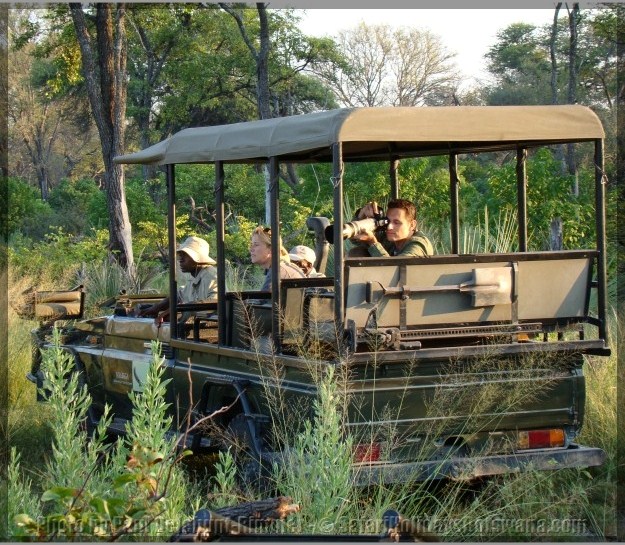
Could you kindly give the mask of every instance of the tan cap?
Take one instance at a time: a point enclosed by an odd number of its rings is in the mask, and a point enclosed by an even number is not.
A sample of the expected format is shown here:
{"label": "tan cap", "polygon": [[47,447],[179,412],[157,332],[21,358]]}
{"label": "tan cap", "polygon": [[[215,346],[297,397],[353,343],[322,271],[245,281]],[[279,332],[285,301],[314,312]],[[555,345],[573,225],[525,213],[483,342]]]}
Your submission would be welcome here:
{"label": "tan cap", "polygon": [[303,259],[307,261],[312,264],[314,264],[316,259],[316,255],[314,251],[310,248],[304,245],[299,245],[292,248],[289,252],[289,256],[291,260],[297,262]]}
{"label": "tan cap", "polygon": [[194,236],[189,236],[183,243],[179,245],[176,251],[179,252],[186,252],[197,264],[215,264],[216,262],[209,255],[209,244],[204,239]]}

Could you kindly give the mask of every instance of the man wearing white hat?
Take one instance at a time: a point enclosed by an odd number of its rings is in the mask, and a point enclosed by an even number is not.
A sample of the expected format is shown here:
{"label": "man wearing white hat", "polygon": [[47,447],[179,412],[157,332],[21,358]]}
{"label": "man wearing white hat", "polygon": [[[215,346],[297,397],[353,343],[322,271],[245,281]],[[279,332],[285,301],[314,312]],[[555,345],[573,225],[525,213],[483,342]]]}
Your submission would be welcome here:
{"label": "man wearing white hat", "polygon": [[289,257],[292,263],[300,267],[306,277],[310,278],[321,277],[325,277],[325,275],[316,271],[314,267],[314,263],[316,259],[316,255],[313,249],[304,245],[298,245],[289,250]]}
{"label": "man wearing white hat", "polygon": [[[183,288],[178,290],[178,303],[203,302],[217,298],[217,272],[214,266],[216,262],[209,256],[209,245],[204,239],[194,236],[189,236],[176,250],[180,269],[184,273],[189,273],[192,278]],[[159,318],[165,317],[169,307],[169,297],[140,312],[139,316],[146,316],[155,315],[162,311],[166,311],[165,315],[161,314]]]}

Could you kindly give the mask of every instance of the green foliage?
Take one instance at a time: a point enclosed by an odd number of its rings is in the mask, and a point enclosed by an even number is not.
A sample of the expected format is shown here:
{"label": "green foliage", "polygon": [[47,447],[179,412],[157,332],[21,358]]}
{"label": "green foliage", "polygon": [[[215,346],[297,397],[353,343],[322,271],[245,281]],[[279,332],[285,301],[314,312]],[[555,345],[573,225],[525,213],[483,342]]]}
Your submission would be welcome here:
{"label": "green foliage", "polygon": [[[91,204],[93,200],[97,200],[102,193],[92,180],[79,180],[75,182],[64,180],[55,188],[50,193],[48,201],[57,214],[57,221],[54,223],[66,231],[78,234],[85,233],[89,227],[96,224],[91,221],[90,214]],[[108,222],[104,222],[102,226],[106,226]]]}
{"label": "green foliage", "polygon": [[[252,222],[256,222],[256,225],[264,223],[265,213],[265,179],[263,169],[258,169],[249,165],[228,165],[225,169],[226,184],[225,187],[225,202],[232,203],[236,206],[236,215],[243,216]],[[234,210],[228,209],[227,212],[235,212]]]}
{"label": "green foliage", "polygon": [[[562,173],[561,165],[547,149],[540,149],[530,157],[527,163],[527,193],[528,239],[530,247],[536,250],[543,250],[548,248],[550,221],[559,216],[563,221],[563,244],[565,249],[580,247],[591,247],[594,243],[594,210],[591,197],[594,180],[588,171],[582,170],[579,175],[580,195],[576,197],[573,193],[574,181],[573,177]],[[494,167],[489,171],[488,182],[488,191],[484,198],[490,210],[497,211],[507,208],[516,209],[516,180],[515,161],[509,161],[501,167]]]}
{"label": "green foliage", "polygon": [[218,461],[215,466],[215,476],[212,478],[213,482],[212,503],[214,508],[218,508],[236,504],[237,500],[237,483],[236,479],[237,469],[235,461],[230,448],[226,450],[218,452]]}
{"label": "green foliage", "polygon": [[183,474],[176,464],[187,453],[177,454],[177,444],[168,433],[172,418],[167,416],[167,405],[163,400],[166,382],[162,382],[164,369],[157,342],[152,345],[154,355],[142,393],[132,395],[134,421],[128,426],[126,444],[121,440],[110,446],[105,445],[106,428],[112,421],[107,408],[90,442],[85,446],[87,437],[81,426],[91,401],[72,357],[61,347],[59,330],[53,332],[53,346],[43,354],[44,388],[50,405],[53,440],[53,451],[44,475],[46,489],[37,502],[30,493],[28,480],[20,481],[18,459],[13,459],[12,470],[16,475],[15,483],[24,482],[23,492],[15,494],[11,508],[14,537],[28,537],[40,540],[117,540],[126,535],[162,537],[165,529],[169,534],[189,516],[185,511],[186,502],[192,496]]}
{"label": "green foliage", "polygon": [[107,252],[108,231],[92,231],[92,237],[81,237],[66,233],[62,228],[51,229],[42,241],[36,242],[19,235],[12,237],[9,249],[9,261],[19,275],[28,274],[37,278],[46,277],[53,277],[62,281],[75,275],[82,264],[90,262],[103,260]]}
{"label": "green foliage", "polygon": [[[130,220],[134,226],[143,222],[150,222],[165,225],[165,211],[156,206],[149,193],[146,184],[140,179],[133,178],[126,180],[125,187],[126,197]],[[108,226],[108,215],[106,193],[102,191],[97,191],[88,197],[86,216],[89,220],[89,224],[93,226],[104,227]]]}
{"label": "green foliage", "polygon": [[156,451],[170,451],[173,443],[167,438],[167,434],[172,424],[172,418],[168,413],[169,404],[162,403],[165,397],[167,385],[172,379],[162,380],[165,372],[164,359],[160,357],[160,343],[154,341],[152,346],[154,357],[153,361],[149,368],[143,391],[129,393],[129,397],[135,408],[132,421],[127,424],[127,438],[130,442],[142,445]]}
{"label": "green foliage", "polygon": [[[187,8],[185,26],[177,33],[175,43],[161,74],[161,85],[156,86],[162,106],[159,110],[157,129],[164,135],[186,127],[238,122],[257,118],[256,64],[233,17],[215,6],[202,9]],[[313,111],[335,106],[331,91],[317,79],[305,73],[304,69],[323,62],[335,54],[332,40],[307,37],[297,28],[297,16],[293,10],[268,10],[271,48],[269,52],[268,69],[271,86],[271,106],[276,116]],[[239,13],[250,43],[258,49],[259,20],[256,9],[241,9],[237,4],[234,8]],[[177,28],[179,18],[172,11],[148,27],[150,33],[163,35],[161,28]],[[155,44],[162,39],[157,37]]]}
{"label": "green foliage", "polygon": [[[129,393],[129,397],[133,405],[133,418],[126,426],[126,440],[137,460],[137,469],[150,488],[152,500],[159,499],[159,504],[146,503],[146,509],[153,509],[173,526],[179,526],[188,515],[185,511],[188,501],[193,495],[183,472],[177,464],[179,458],[177,452],[178,442],[171,434],[172,420],[165,398],[167,385],[172,379],[164,379],[166,368],[161,356],[160,343],[152,341],[151,349],[153,356],[142,391]],[[162,535],[162,529],[157,525],[148,527],[148,534],[155,536]],[[181,456],[189,454],[186,450]]]}
{"label": "green foliage", "polygon": [[249,263],[249,247],[253,230],[257,227],[258,223],[253,221],[248,220],[245,216],[234,215],[227,219],[226,232],[224,238],[224,243],[227,253],[227,257],[233,264],[241,265],[245,263]]}
{"label": "green foliage", "polygon": [[20,456],[15,447],[11,447],[10,454],[9,464],[7,468],[7,498],[8,502],[6,511],[8,523],[8,536],[17,536],[19,531],[15,523],[15,517],[21,513],[25,512],[29,513],[32,518],[37,519],[41,517],[41,507],[33,490],[33,485],[31,479],[24,475],[21,465]]}
{"label": "green foliage", "polygon": [[11,177],[7,178],[8,188],[7,229],[8,233],[14,233],[19,231],[28,236],[35,237],[42,236],[53,222],[54,214],[49,204],[41,200],[39,192],[35,188],[18,178]]}
{"label": "green foliage", "polygon": [[[485,88],[487,103],[493,105],[552,104],[550,42],[552,25],[548,24],[538,27],[524,23],[515,23],[497,32],[497,40],[486,55],[489,70],[496,80],[496,84]],[[578,27],[576,67],[578,80],[575,89],[576,102],[597,107],[613,108],[616,86],[616,10],[611,7],[594,10],[581,10]],[[569,68],[570,38],[568,10],[561,10],[555,42],[556,70],[556,96],[559,103],[569,103]]]}
{"label": "green foliage", "polygon": [[[102,447],[103,434],[97,434],[86,451],[82,448],[86,438],[86,432],[81,429],[91,404],[91,398],[88,393],[84,375],[76,366],[76,361],[73,355],[62,348],[59,329],[54,328],[53,333],[53,347],[42,352],[42,368],[45,377],[43,391],[50,408],[50,427],[53,433],[52,457],[46,468],[46,487],[60,486],[78,489],[88,478],[89,472],[96,463]],[[104,417],[104,424],[110,423]]]}
{"label": "green foliage", "polygon": [[294,524],[300,532],[323,533],[337,533],[344,521],[340,521],[345,515],[353,498],[354,489],[352,481],[351,467],[353,446],[351,437],[344,437],[343,416],[344,405],[334,367],[330,365],[318,384],[318,396],[313,403],[314,417],[312,421],[306,420],[304,424],[304,430],[296,436],[292,447],[286,459],[285,467],[281,469],[275,468],[276,478],[281,490],[301,506],[301,512],[286,524]]}
{"label": "green foliage", "polygon": [[514,23],[498,32],[497,36],[498,40],[485,56],[489,61],[489,71],[499,79],[500,85],[491,92],[489,99],[491,104],[534,104],[549,103],[550,61],[549,52],[546,48],[546,37],[543,31],[530,24],[522,23]]}
{"label": "green foliage", "polygon": [[[85,307],[90,310],[108,299],[117,296],[123,291],[129,294],[135,294],[149,292],[161,293],[163,285],[167,283],[166,272],[157,264],[138,258],[135,263],[135,270],[131,273],[115,262],[108,259],[86,263],[81,269],[79,276],[81,283],[85,286],[86,298]],[[101,309],[97,308],[97,312],[101,313]]]}

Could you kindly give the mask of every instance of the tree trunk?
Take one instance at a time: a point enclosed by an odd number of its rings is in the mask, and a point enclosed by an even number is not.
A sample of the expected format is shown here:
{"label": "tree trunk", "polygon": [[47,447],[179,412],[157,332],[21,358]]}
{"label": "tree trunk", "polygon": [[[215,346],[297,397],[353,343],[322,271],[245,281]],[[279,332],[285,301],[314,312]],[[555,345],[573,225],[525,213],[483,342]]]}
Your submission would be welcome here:
{"label": "tree trunk", "polygon": [[549,43],[551,63],[551,84],[552,104],[557,105],[558,103],[557,74],[556,46],[558,27],[558,17],[562,4],[561,2],[558,2],[555,8]]}
{"label": "tree trunk", "polygon": [[[557,72],[556,46],[558,30],[558,18],[562,3],[558,2],[555,8],[549,43],[551,66],[551,102],[555,105],[559,103],[558,96]],[[560,162],[563,174],[566,168],[565,151],[565,147],[562,145],[558,145],[555,150],[556,158]]]}
{"label": "tree trunk", "polygon": [[[568,104],[574,104],[577,102],[578,68],[578,53],[577,49],[578,39],[578,27],[580,19],[580,12],[579,3],[573,3],[573,10],[569,10],[569,30],[570,34],[569,47],[569,70],[568,93]],[[575,177],[573,189],[573,194],[578,197],[579,191],[577,180],[577,173],[574,144],[567,144],[567,162],[568,172]]]}
{"label": "tree trunk", "polygon": [[[126,58],[125,3],[115,4],[96,3],[96,52],[94,52],[81,4],[71,3],[70,9],[80,47],[82,59],[82,67],[92,111],[100,137],[105,172],[104,176],[109,216],[109,250],[112,256],[119,264],[130,272],[134,272],[134,262],[131,233],[131,229],[125,195],[123,167],[112,162],[115,156],[123,154],[125,133],[127,76],[126,71]],[[115,5],[115,21],[113,17],[113,9]]]}
{"label": "tree trunk", "polygon": [[[272,117],[271,110],[268,61],[270,49],[270,39],[267,4],[258,2],[256,5],[259,17],[260,26],[259,31],[260,46],[257,50],[248,34],[240,14],[228,3],[219,3],[219,6],[232,16],[236,21],[242,37],[254,59],[256,67],[256,96],[259,119],[268,119]],[[265,224],[270,225],[270,177],[268,165],[264,165],[265,189]]]}
{"label": "tree trunk", "polygon": [[558,251],[563,249],[563,225],[561,217],[557,217],[552,219],[550,225],[550,251]]}
{"label": "tree trunk", "polygon": [[[269,30],[266,4],[262,3],[256,3],[259,16],[260,28],[260,48],[256,58],[257,70],[257,100],[259,115],[259,119],[267,119],[271,118],[269,77],[268,66],[268,59],[270,47]],[[265,185],[265,223],[270,226],[271,213],[270,215],[271,204],[270,185],[271,184],[269,168],[266,164],[264,169]]]}

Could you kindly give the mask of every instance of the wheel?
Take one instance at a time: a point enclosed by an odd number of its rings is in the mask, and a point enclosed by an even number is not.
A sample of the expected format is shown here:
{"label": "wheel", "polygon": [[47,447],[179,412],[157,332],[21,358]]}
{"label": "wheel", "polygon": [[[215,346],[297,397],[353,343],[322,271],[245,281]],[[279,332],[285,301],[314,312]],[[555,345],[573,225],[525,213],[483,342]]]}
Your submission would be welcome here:
{"label": "wheel", "polygon": [[[248,418],[242,413],[238,413],[228,424],[226,434],[227,440],[234,448],[234,457],[237,468],[237,477],[239,484],[244,490],[248,488],[254,491],[265,492],[272,491],[273,481],[271,473],[271,468],[263,464],[256,451],[248,422]],[[261,431],[260,438],[261,449],[264,443],[263,438],[263,434]],[[254,422],[253,426],[258,434],[258,428]]]}

